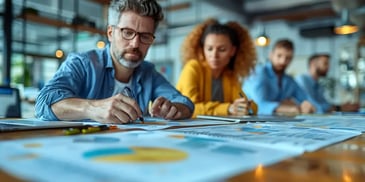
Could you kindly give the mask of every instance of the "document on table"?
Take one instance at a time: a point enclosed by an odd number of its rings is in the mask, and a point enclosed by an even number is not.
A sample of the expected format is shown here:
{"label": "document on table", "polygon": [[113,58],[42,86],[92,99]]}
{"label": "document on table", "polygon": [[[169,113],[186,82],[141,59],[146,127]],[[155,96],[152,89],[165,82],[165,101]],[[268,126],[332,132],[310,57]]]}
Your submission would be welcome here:
{"label": "document on table", "polygon": [[[235,123],[220,121],[204,119],[194,119],[180,120],[182,121],[176,120],[167,120],[162,118],[148,117],[144,117],[144,122],[143,124],[137,121],[135,123],[123,124],[117,124],[118,128],[123,129],[133,129],[152,130],[156,130],[167,129],[175,127],[182,127],[197,126],[218,125],[230,124],[234,124]],[[91,124],[96,122],[82,122],[85,124]]]}
{"label": "document on table", "polygon": [[257,169],[262,171],[262,167],[301,154],[296,152],[270,148],[218,138],[162,131],[132,131],[125,132],[83,135],[38,138],[0,142],[0,148],[5,149],[0,151],[0,168],[5,171],[26,181],[152,181],[221,181],[245,171]]}
{"label": "document on table", "polygon": [[81,127],[85,125],[84,124],[79,122],[65,121],[44,121],[34,118],[28,118],[26,119],[1,119],[0,122],[0,133],[3,132],[21,131],[28,130],[52,129],[63,128],[77,127]]}
{"label": "document on table", "polygon": [[286,116],[275,116],[269,115],[249,116],[221,116],[203,115],[198,115],[197,118],[204,119],[212,120],[216,120],[226,122],[246,123],[249,122],[286,122],[297,122],[305,120],[303,119]]}
{"label": "document on table", "polygon": [[353,130],[363,132],[365,132],[365,117],[361,116],[342,116],[332,115],[327,117],[319,116],[299,116],[296,118],[303,119],[305,120],[303,122],[293,123],[288,122],[280,123],[281,124],[296,126],[301,127],[313,127],[317,128],[334,129],[349,130]]}
{"label": "document on table", "polygon": [[309,151],[313,151],[323,147],[361,134],[361,132],[344,130],[313,128],[290,126],[271,123],[247,123],[246,124],[224,125],[218,126],[196,127],[170,130],[174,132],[181,132],[185,134],[206,135],[221,138],[226,138],[240,141],[249,142],[255,145],[278,148],[287,151],[297,151],[302,152]]}

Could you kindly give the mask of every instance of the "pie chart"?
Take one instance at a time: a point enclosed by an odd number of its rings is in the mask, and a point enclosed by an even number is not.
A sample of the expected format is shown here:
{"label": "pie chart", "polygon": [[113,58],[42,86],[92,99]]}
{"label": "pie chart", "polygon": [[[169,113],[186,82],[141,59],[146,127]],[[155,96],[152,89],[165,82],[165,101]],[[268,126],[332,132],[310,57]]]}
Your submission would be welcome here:
{"label": "pie chart", "polygon": [[154,163],[173,162],[182,160],[186,159],[189,155],[185,152],[177,149],[164,148],[160,147],[143,147],[136,146],[132,147],[111,148],[103,149],[97,149],[89,151],[83,153],[83,157],[90,160],[98,162],[107,163]]}

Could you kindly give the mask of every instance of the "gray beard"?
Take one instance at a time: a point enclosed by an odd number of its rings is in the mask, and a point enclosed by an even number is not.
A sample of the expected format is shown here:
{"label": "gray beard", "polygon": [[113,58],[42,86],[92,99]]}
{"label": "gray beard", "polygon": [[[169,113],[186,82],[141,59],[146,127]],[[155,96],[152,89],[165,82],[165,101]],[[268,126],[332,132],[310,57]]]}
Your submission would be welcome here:
{"label": "gray beard", "polygon": [[120,58],[119,61],[119,63],[128,68],[133,69],[139,66],[142,62],[142,60],[141,60],[137,62],[127,61],[123,58]]}

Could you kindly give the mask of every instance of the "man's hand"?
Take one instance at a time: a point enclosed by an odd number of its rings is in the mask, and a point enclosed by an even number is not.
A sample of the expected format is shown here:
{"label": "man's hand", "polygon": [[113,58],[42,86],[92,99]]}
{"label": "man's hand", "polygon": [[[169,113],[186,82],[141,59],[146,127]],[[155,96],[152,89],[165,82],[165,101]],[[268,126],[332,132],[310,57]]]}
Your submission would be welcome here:
{"label": "man's hand", "polygon": [[360,104],[358,103],[346,103],[340,106],[340,111],[349,112],[358,112],[358,111],[360,108]]}
{"label": "man's hand", "polygon": [[166,119],[172,120],[190,118],[192,114],[192,113],[186,105],[179,103],[173,103],[163,97],[157,97],[152,104],[151,108],[149,108],[149,112],[151,116],[156,117],[160,117]]}
{"label": "man's hand", "polygon": [[305,101],[302,102],[300,106],[300,109],[301,113],[307,114],[310,113],[315,113],[316,111],[315,107],[309,102],[305,100]]}
{"label": "man's hand", "polygon": [[116,95],[106,99],[96,101],[95,100],[93,104],[98,111],[94,111],[99,113],[97,114],[99,115],[94,115],[95,119],[93,120],[99,121],[105,123],[128,123],[137,120],[137,118],[142,117],[142,112],[138,104],[134,99],[129,97],[122,94],[118,94]]}
{"label": "man's hand", "polygon": [[52,105],[52,109],[58,118],[62,120],[72,120],[91,119],[97,121],[101,123],[110,123],[119,124],[132,122],[136,120],[137,118],[142,117],[142,113],[137,103],[134,99],[128,97],[121,94],[116,95],[106,99],[96,100],[89,100],[73,98],[65,99],[56,103]]}
{"label": "man's hand", "polygon": [[298,114],[300,113],[300,109],[293,100],[287,99],[289,100],[285,100],[281,102],[279,106],[275,109],[275,113],[281,114],[285,114],[292,115]]}

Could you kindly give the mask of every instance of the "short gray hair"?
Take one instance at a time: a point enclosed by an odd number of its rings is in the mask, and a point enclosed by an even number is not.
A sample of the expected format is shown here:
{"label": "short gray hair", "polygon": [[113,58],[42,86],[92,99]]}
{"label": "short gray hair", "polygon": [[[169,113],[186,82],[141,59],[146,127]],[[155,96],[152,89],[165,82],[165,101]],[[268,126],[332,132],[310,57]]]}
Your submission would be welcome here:
{"label": "short gray hair", "polygon": [[157,28],[160,21],[163,20],[164,15],[163,14],[161,6],[154,0],[112,0],[112,1],[109,7],[108,14],[108,25],[117,25],[121,16],[121,14],[125,11],[132,11],[142,16],[146,16],[150,17],[154,19],[154,23],[155,29]]}

